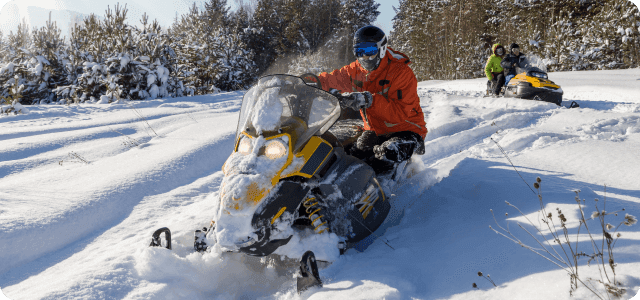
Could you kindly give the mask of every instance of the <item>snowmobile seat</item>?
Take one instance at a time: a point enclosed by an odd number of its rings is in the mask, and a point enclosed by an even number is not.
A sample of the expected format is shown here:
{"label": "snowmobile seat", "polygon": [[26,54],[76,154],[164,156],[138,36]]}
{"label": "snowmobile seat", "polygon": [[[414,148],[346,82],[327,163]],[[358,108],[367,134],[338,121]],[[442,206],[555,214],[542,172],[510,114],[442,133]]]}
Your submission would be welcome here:
{"label": "snowmobile seat", "polygon": [[344,148],[348,148],[352,144],[354,143],[363,131],[364,122],[360,119],[346,119],[344,120],[339,120],[327,131],[334,135]]}
{"label": "snowmobile seat", "polygon": [[342,142],[338,140],[338,139],[334,134],[329,131],[326,131],[322,136],[321,134],[321,138],[328,142],[332,147],[343,147],[343,146]]}

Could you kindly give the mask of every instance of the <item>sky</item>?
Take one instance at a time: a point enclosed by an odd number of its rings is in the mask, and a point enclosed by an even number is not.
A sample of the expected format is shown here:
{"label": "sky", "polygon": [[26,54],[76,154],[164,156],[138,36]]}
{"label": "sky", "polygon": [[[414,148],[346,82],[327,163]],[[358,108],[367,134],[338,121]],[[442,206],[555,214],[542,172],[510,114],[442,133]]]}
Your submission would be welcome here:
{"label": "sky", "polygon": [[376,1],[381,6],[377,9],[381,12],[376,22],[380,23],[381,28],[387,33],[392,30],[392,19],[395,15],[395,11],[393,9],[394,5],[397,9],[399,5],[399,0],[380,0]]}

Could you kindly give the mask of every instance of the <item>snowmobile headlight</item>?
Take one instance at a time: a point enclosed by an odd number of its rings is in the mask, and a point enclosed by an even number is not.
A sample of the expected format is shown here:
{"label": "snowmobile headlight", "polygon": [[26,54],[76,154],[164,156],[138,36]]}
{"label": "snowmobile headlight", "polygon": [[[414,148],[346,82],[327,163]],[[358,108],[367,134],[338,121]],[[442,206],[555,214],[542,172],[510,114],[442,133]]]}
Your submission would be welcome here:
{"label": "snowmobile headlight", "polygon": [[287,150],[284,144],[279,140],[272,140],[266,145],[264,155],[271,159],[276,159],[280,158],[286,154]]}
{"label": "snowmobile headlight", "polygon": [[252,142],[250,138],[246,137],[242,137],[238,146],[237,152],[238,152],[243,155],[247,155],[247,154],[251,153],[252,147]]}

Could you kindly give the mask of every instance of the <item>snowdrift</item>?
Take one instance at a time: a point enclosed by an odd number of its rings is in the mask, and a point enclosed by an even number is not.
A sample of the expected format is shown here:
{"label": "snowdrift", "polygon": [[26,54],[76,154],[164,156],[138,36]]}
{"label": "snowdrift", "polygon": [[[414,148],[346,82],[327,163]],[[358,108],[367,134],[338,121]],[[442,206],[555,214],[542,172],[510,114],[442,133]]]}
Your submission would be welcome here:
{"label": "snowdrift", "polygon": [[[552,73],[555,81],[564,88],[566,103],[579,102],[581,108],[573,109],[530,100],[483,98],[485,79],[420,82],[419,93],[428,128],[425,155],[419,157],[418,173],[402,182],[391,197],[398,220],[380,239],[363,252],[351,250],[320,272],[326,286],[296,295],[291,262],[278,256],[260,260],[214,250],[204,254],[192,252],[193,230],[208,225],[222,177],[221,166],[233,148],[233,138],[243,93],[230,93],[109,105],[31,106],[28,114],[0,117],[0,286],[9,299],[439,299],[569,299],[569,276],[553,264],[494,233],[488,225],[495,225],[490,209],[494,211],[498,224],[509,227],[525,241],[526,233],[517,231],[518,213],[504,203],[507,200],[535,220],[540,203],[524,181],[531,185],[540,175],[543,199],[550,211],[560,208],[571,222],[578,213],[574,190],[581,190],[580,197],[586,199],[585,212],[595,211],[593,199],[607,197],[606,211],[625,209],[626,214],[640,216],[640,69]],[[631,299],[640,289],[640,225],[619,227],[621,235],[615,247],[617,277],[628,291],[622,298]],[[148,247],[151,232],[159,226],[170,226],[173,234],[173,251]],[[581,276],[599,278],[598,268],[581,259]],[[581,285],[574,294],[576,299],[598,299]],[[478,271],[491,275],[497,287],[477,275]],[[624,216],[611,216],[608,222],[617,225]],[[502,148],[518,171],[518,175],[498,146]],[[568,222],[570,232],[578,225]],[[586,241],[579,244],[586,250]]]}

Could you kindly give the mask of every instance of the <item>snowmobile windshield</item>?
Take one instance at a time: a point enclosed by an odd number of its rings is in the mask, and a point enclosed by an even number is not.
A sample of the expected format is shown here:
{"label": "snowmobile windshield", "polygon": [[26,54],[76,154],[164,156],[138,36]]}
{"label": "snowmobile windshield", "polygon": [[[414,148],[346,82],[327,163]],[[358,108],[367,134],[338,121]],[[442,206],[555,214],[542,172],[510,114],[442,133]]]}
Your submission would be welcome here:
{"label": "snowmobile windshield", "polygon": [[332,95],[324,91],[308,85],[299,77],[287,75],[270,75],[261,78],[244,96],[236,135],[236,141],[243,131],[253,136],[267,135],[276,133],[288,124],[296,123],[300,133],[297,137],[293,149],[298,149],[314,135],[321,135],[327,131],[340,116],[340,106],[338,100]]}
{"label": "snowmobile windshield", "polygon": [[537,67],[529,65],[527,65],[523,68],[516,68],[517,74],[524,73],[527,75],[525,76],[535,77],[544,79],[548,79],[548,76],[546,72]]}
{"label": "snowmobile windshield", "polygon": [[520,59],[519,65],[516,69],[517,74],[524,73],[528,76],[542,78],[547,80],[547,71],[546,73],[547,68],[544,61],[534,56],[534,57],[521,56]]}

